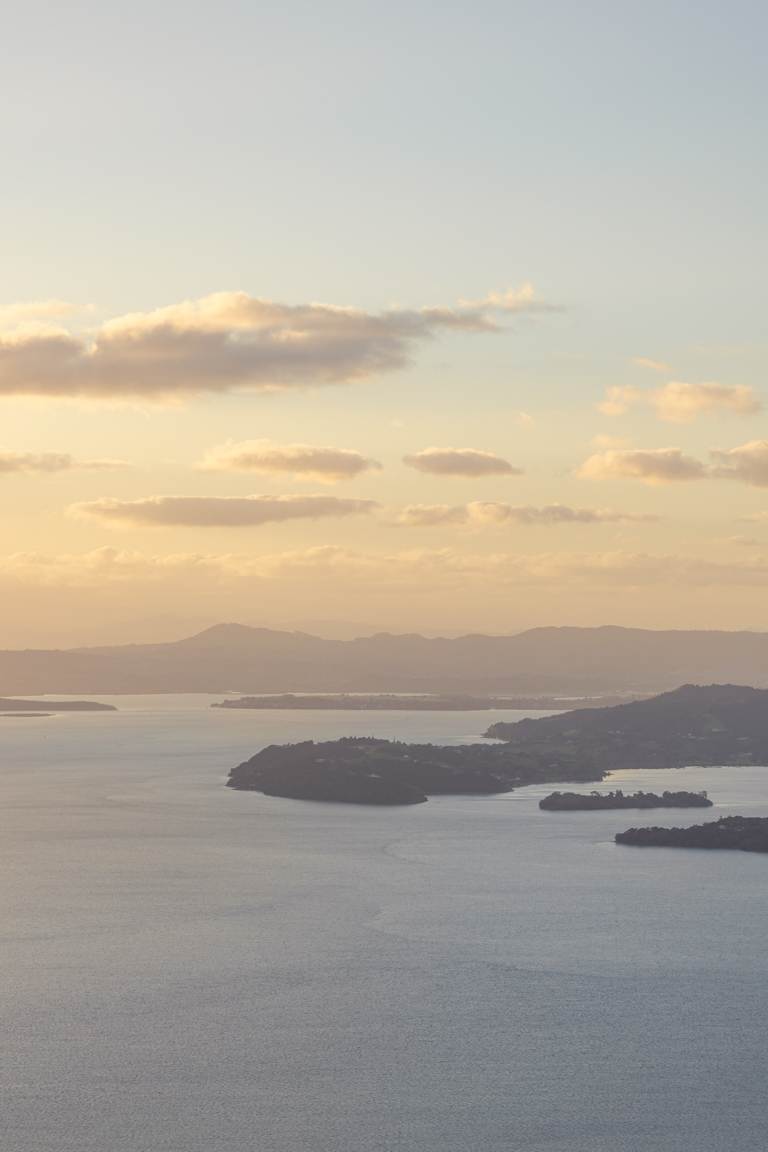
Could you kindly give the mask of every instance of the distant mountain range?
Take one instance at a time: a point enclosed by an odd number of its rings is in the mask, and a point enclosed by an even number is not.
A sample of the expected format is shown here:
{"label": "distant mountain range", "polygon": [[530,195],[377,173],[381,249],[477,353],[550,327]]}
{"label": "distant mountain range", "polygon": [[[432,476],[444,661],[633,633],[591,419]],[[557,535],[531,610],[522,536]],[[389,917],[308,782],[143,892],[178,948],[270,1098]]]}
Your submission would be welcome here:
{"label": "distant mountain range", "polygon": [[186,692],[399,692],[412,693],[533,694],[544,696],[646,694],[664,691],[684,683],[734,682],[768,687],[768,634],[747,632],[655,631],[614,627],[586,628],[537,628],[512,636],[469,635],[451,639],[383,633],[351,640],[324,639],[301,632],[283,632],[223,623],[192,637],[168,643],[59,650],[0,651],[0,695]]}

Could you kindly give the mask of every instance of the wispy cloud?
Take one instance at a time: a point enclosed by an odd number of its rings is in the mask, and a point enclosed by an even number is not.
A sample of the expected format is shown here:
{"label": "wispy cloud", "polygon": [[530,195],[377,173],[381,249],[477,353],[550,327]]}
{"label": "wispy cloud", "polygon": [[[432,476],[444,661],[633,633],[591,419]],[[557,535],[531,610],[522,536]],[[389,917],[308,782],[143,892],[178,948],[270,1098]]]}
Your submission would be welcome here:
{"label": "wispy cloud", "polygon": [[635,406],[644,406],[652,408],[660,420],[676,423],[689,423],[702,414],[722,412],[738,415],[752,415],[761,410],[762,402],[751,386],[729,385],[712,382],[693,383],[673,381],[654,389],[644,389],[633,386],[617,386],[609,388],[604,399],[597,407],[606,415],[622,415]]}
{"label": "wispy cloud", "polygon": [[555,504],[540,506],[512,505],[501,502],[472,502],[461,505],[408,505],[400,513],[399,522],[408,526],[423,527],[461,525],[503,524],[510,523],[524,525],[589,524],[657,521],[659,517],[649,514],[637,514],[620,512],[609,509],[576,507],[560,504]]}
{"label": "wispy cloud", "polygon": [[482,311],[489,310],[512,313],[544,313],[559,312],[563,310],[561,306],[554,305],[539,298],[532,283],[526,282],[520,288],[501,292],[491,292],[479,300],[462,300],[459,305],[466,310],[475,311]]}
{"label": "wispy cloud", "polygon": [[370,513],[379,506],[375,501],[315,495],[283,495],[277,496],[253,495],[244,497],[155,496],[133,500],[106,498],[73,505],[70,510],[74,515],[95,517],[116,524],[174,526],[235,527],[261,525],[273,522],[331,517],[341,517]]}
{"label": "wispy cloud", "polygon": [[396,309],[375,313],[355,308],[316,304],[290,305],[251,296],[243,292],[223,292],[147,312],[138,312],[119,317],[86,334],[61,329],[33,331],[14,330],[0,335],[0,395],[36,395],[111,399],[123,397],[163,400],[200,393],[316,386],[356,381],[405,367],[419,347],[445,332],[498,332],[498,317],[516,313],[548,311],[552,307],[538,300],[529,285],[517,293],[506,293],[451,307]]}
{"label": "wispy cloud", "polygon": [[9,450],[0,450],[0,474],[27,473],[56,473],[77,470],[113,470],[131,467],[126,461],[114,459],[79,459],[67,453],[53,452],[32,453]]}
{"label": "wispy cloud", "polygon": [[669,364],[658,360],[646,357],[634,357],[632,363],[639,367],[661,374],[668,373],[671,369]]}
{"label": "wispy cloud", "polygon": [[49,324],[82,310],[79,306],[57,299],[42,300],[21,302],[5,305],[0,305],[0,332],[11,329]]}
{"label": "wispy cloud", "polygon": [[440,526],[463,525],[469,523],[470,517],[468,505],[426,504],[417,504],[404,507],[398,517],[398,522],[411,527],[435,527]]}
{"label": "wispy cloud", "polygon": [[429,447],[417,453],[404,456],[403,463],[422,472],[437,475],[468,477],[499,476],[514,476],[522,474],[522,469],[515,467],[507,460],[491,452],[470,448],[447,448]]}
{"label": "wispy cloud", "polygon": [[377,470],[382,467],[377,461],[367,458],[357,451],[349,449],[315,446],[297,443],[291,444],[279,444],[263,439],[224,444],[210,451],[203,461],[201,467],[207,470],[269,474],[286,474],[326,482],[334,482],[353,478],[367,471]]}

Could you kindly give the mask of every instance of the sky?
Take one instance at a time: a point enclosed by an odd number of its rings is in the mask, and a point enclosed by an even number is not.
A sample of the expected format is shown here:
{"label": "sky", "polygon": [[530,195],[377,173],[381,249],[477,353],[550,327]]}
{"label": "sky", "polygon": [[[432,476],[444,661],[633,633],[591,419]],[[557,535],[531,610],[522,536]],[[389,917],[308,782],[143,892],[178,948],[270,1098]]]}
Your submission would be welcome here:
{"label": "sky", "polygon": [[66,4],[6,2],[0,68],[3,174],[0,195],[0,647],[38,647],[173,639],[222,620],[323,631],[509,632],[549,624],[768,629],[768,358],[763,281],[767,250],[764,48],[768,11],[762,2],[425,2],[77,2]]}

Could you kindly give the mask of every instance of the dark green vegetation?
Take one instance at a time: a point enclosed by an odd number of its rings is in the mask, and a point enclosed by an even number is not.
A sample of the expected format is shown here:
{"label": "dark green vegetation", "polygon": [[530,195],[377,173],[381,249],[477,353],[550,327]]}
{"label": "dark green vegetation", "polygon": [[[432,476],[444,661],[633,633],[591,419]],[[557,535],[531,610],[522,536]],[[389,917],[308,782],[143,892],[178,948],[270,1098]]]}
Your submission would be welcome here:
{"label": "dark green vegetation", "polygon": [[47,701],[0,698],[0,714],[18,715],[35,713],[39,715],[48,715],[52,712],[81,712],[86,711],[93,712],[116,711],[115,705],[86,701]]}
{"label": "dark green vegetation", "polygon": [[732,685],[685,686],[663,695],[610,708],[579,710],[541,719],[494,724],[485,735],[506,740],[511,751],[522,756],[534,753],[554,764],[568,765],[577,762],[596,775],[609,770],[669,768],[693,765],[768,764],[768,691]]}
{"label": "dark green vegetation", "polygon": [[[213,708],[240,710],[310,710],[433,711],[528,710],[560,710],[566,705],[553,697],[476,697],[468,695],[343,694],[317,694],[303,695],[287,693],[277,695],[251,696],[214,703]],[[587,698],[568,702],[568,707],[616,703],[620,701],[602,697],[596,700]]]}
{"label": "dark green vegetation", "polygon": [[588,794],[555,792],[538,802],[541,809],[553,811],[571,811],[594,810],[711,807],[712,803],[705,792],[698,793],[682,791],[675,792],[665,791],[661,794],[639,791],[633,794],[625,794],[621,789],[604,794],[594,791]]}
{"label": "dark green vegetation", "polygon": [[[268,747],[230,772],[228,785],[234,788],[293,798],[366,804],[412,804],[425,801],[430,794],[490,794],[508,791],[519,785],[563,778],[563,769],[558,766],[554,771],[538,758],[511,755],[506,746],[472,745],[449,747],[409,744],[371,738],[347,738],[323,743],[306,742],[290,745]],[[580,780],[596,778],[582,773],[567,778]]]}
{"label": "dark green vegetation", "polygon": [[729,816],[716,821],[686,828],[666,828],[658,827],[632,828],[615,836],[616,843],[641,847],[663,847],[692,848],[713,850],[736,849],[743,851],[768,853],[768,818]]}

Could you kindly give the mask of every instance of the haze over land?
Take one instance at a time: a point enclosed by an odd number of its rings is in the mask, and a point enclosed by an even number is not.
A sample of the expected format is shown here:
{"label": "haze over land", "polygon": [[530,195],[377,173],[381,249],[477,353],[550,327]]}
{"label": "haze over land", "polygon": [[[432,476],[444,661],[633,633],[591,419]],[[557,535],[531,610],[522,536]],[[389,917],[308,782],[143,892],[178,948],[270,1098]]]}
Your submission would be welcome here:
{"label": "haze over land", "polygon": [[513,636],[470,635],[449,639],[383,633],[348,641],[327,640],[306,634],[254,629],[235,624],[221,624],[196,635],[170,643],[62,650],[0,651],[0,694],[174,692],[351,692],[506,693],[572,696],[584,694],[647,693],[663,691],[686,683],[738,682],[759,686],[768,686],[768,634],[717,632],[667,632],[609,628],[587,629],[560,628],[536,629]]}

